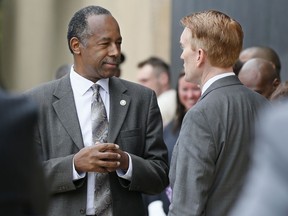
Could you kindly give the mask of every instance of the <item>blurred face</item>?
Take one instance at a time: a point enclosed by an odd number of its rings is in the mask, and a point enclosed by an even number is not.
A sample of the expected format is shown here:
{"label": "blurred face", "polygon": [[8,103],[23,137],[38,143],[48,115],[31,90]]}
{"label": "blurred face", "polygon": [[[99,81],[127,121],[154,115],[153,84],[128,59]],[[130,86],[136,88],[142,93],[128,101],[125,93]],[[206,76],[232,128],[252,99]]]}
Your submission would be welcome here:
{"label": "blurred face", "polygon": [[158,78],[155,73],[154,74],[153,68],[151,65],[147,64],[148,65],[145,65],[141,68],[138,69],[137,77],[137,81],[138,83],[151,89],[154,91],[155,91],[156,95],[159,96],[161,92],[160,90],[160,86],[161,86]]}
{"label": "blurred face", "polygon": [[197,64],[198,54],[197,50],[192,50],[191,44],[192,34],[190,29],[186,27],[183,31],[180,38],[180,42],[182,49],[182,53],[180,57],[184,62],[185,79],[190,82],[193,82],[198,83],[200,79],[200,77],[196,70],[197,68]]}
{"label": "blurred face", "polygon": [[180,103],[183,104],[186,109],[186,111],[195,105],[201,95],[201,89],[200,89],[198,84],[185,81],[185,79],[183,75],[178,81],[178,91]]}
{"label": "blurred face", "polygon": [[100,79],[104,78],[108,78],[114,76],[118,65],[120,61],[121,47],[122,39],[117,21],[110,15],[92,15],[87,20],[90,31],[92,34],[86,39],[84,43],[79,42],[79,49],[80,53],[75,58],[75,69],[79,74],[88,79],[94,82]]}

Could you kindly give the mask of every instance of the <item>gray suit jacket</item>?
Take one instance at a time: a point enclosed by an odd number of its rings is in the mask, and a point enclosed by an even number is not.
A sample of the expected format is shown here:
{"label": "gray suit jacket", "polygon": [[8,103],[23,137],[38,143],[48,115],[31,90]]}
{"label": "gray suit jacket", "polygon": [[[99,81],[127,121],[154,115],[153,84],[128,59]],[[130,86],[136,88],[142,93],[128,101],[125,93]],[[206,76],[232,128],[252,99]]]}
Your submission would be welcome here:
{"label": "gray suit jacket", "polygon": [[[110,113],[108,142],[117,143],[121,149],[131,154],[133,169],[131,183],[123,179],[119,178],[115,172],[109,173],[113,204],[113,216],[139,216],[144,215],[144,210],[141,193],[155,194],[161,192],[168,184],[167,150],[162,137],[162,122],[155,94],[152,90],[133,83],[113,77],[109,79],[110,101]],[[52,195],[51,202],[48,215],[54,216],[65,215],[73,216],[80,215],[85,215],[87,184],[85,178],[76,182],[72,182],[72,161],[74,154],[78,152],[84,146],[75,106],[74,99],[69,76],[66,76],[61,79],[44,84],[29,91],[26,93],[39,103],[40,109],[38,128],[35,137],[35,143],[38,145],[40,153],[44,162],[44,168],[49,182]],[[121,99],[127,102],[126,106],[120,106]]]}
{"label": "gray suit jacket", "polygon": [[218,80],[211,85],[204,93],[201,97],[199,102],[189,111],[184,118],[178,141],[174,147],[170,171],[170,179],[173,192],[172,202],[169,213],[170,216],[204,215],[209,216],[225,216],[238,195],[243,183],[244,178],[249,165],[249,157],[250,143],[252,136],[253,123],[258,109],[268,101],[265,98],[242,85],[236,76],[229,76]]}

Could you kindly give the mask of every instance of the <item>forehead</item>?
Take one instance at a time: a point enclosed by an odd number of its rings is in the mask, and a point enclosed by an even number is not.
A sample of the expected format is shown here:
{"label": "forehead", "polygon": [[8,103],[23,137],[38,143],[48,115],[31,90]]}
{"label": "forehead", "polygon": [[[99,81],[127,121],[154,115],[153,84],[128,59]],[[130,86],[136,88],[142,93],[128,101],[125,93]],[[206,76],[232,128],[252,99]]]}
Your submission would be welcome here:
{"label": "forehead", "polygon": [[186,27],[185,27],[180,37],[180,42],[181,44],[185,44],[189,43],[192,38],[192,33],[190,29]]}
{"label": "forehead", "polygon": [[138,73],[138,77],[142,77],[142,78],[146,77],[144,78],[149,78],[154,76],[153,69],[152,65],[148,64],[144,65],[143,67],[139,68]]}
{"label": "forehead", "polygon": [[119,26],[117,22],[113,16],[104,14],[105,15],[92,15],[87,18],[88,25],[91,32],[96,35],[103,35],[103,37],[107,36],[112,37],[110,36],[117,37],[121,37],[120,30]]}

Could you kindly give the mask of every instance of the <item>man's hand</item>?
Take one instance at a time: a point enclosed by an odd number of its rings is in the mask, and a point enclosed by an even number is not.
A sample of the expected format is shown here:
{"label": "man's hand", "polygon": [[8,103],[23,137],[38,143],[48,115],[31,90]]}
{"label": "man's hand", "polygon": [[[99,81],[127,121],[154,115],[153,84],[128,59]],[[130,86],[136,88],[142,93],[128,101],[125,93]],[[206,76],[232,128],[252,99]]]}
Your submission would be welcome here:
{"label": "man's hand", "polygon": [[121,159],[125,153],[123,151],[119,150],[119,146],[115,144],[111,143],[95,143],[97,144],[81,149],[74,157],[74,163],[76,171],[80,173],[81,172],[100,172],[102,173],[114,171],[117,169],[122,169],[122,166],[124,169],[124,163],[123,158]]}
{"label": "man's hand", "polygon": [[113,143],[97,143],[89,147],[86,147],[80,150],[74,157],[74,162],[75,168],[77,172],[102,172],[100,173],[112,172],[118,169],[127,170],[129,166],[129,158],[126,152],[120,150],[118,145]]}
{"label": "man's hand", "polygon": [[[119,149],[116,149],[112,151],[114,152],[120,155],[120,156],[119,160],[118,160],[120,164],[118,168],[114,169],[112,168],[108,168],[106,169],[110,172],[117,170],[115,169],[121,169],[126,172],[128,170],[129,164],[129,158],[127,153]],[[109,151],[111,151],[110,149]]]}

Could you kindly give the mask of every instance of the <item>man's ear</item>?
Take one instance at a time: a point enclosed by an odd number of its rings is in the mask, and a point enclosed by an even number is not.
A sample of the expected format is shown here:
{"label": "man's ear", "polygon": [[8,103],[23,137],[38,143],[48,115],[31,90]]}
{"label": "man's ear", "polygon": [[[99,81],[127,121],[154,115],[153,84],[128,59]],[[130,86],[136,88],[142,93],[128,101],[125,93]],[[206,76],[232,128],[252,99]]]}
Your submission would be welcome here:
{"label": "man's ear", "polygon": [[281,81],[277,78],[276,77],[273,81],[272,85],[274,90],[279,86],[280,82]]}
{"label": "man's ear", "polygon": [[70,47],[74,54],[80,54],[80,42],[78,38],[76,37],[72,37],[70,40]]}
{"label": "man's ear", "polygon": [[205,54],[204,50],[200,48],[199,50],[198,48],[197,62],[197,66],[199,66],[204,62],[205,58]]}

